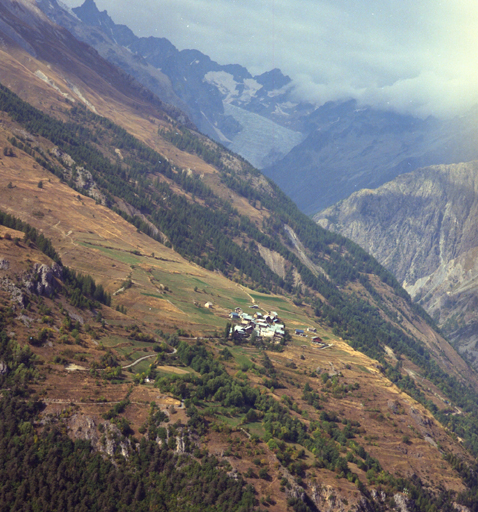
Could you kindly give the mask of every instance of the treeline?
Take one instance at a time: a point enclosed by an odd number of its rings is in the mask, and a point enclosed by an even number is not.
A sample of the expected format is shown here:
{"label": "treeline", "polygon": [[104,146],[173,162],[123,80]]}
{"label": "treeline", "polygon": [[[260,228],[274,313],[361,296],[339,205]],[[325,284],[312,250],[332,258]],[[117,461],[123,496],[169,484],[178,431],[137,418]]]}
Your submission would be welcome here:
{"label": "treeline", "polygon": [[[391,275],[355,244],[320,228],[297,209],[290,199],[270,182],[273,195],[254,189],[251,179],[260,174],[244,162],[240,174],[225,166],[222,175],[228,186],[247,198],[257,200],[273,213],[264,226],[265,232],[260,231],[249,219],[242,217],[226,202],[218,198],[197,177],[191,176],[186,172],[173,170],[164,157],[138,141],[121,128],[81,107],[72,108],[72,116],[77,123],[64,123],[54,120],[25,104],[8,90],[3,87],[1,106],[31,131],[48,137],[79,164],[87,166],[98,185],[109,199],[109,205],[113,206],[115,196],[122,198],[143,214],[169,238],[174,248],[184,256],[209,269],[217,269],[232,278],[238,270],[247,284],[270,290],[277,286],[291,292],[291,287],[270,270],[253,246],[242,247],[230,239],[243,237],[254,240],[282,255],[297,268],[305,284],[321,293],[326,280],[316,277],[287,247],[288,238],[282,227],[287,224],[292,227],[309,250],[311,258],[325,269],[336,285],[357,279],[361,272],[376,272],[403,294],[405,293]],[[184,190],[204,200],[206,205],[202,206],[174,193],[164,182],[153,181],[148,177],[158,172],[178,184]],[[185,149],[197,151],[205,145],[188,131],[178,128],[176,132]],[[91,142],[120,148],[125,155],[123,162],[110,161]],[[342,254],[344,245],[346,249],[346,258]]]}
{"label": "treeline", "polygon": [[215,147],[213,148],[207,145],[200,140],[200,136],[193,134],[185,127],[179,126],[170,130],[159,128],[158,133],[160,136],[174,145],[179,149],[196,155],[203,159],[206,162],[221,170],[225,168],[222,158],[224,153]]}
{"label": "treeline", "polygon": [[[102,285],[97,285],[92,277],[88,275],[83,275],[62,265],[62,281],[64,283],[66,292],[72,305],[81,308],[91,308],[96,307],[98,302],[109,306],[111,305],[111,295],[106,292]],[[62,264],[60,257],[54,248],[50,240],[27,223],[15,217],[0,210],[0,225],[25,233],[23,239],[24,243],[33,242],[38,249],[58,264]]]}
{"label": "treeline", "polygon": [[101,284],[96,284],[93,278],[89,275],[84,275],[73,270],[65,266],[63,269],[62,279],[68,291],[70,303],[75,307],[84,308],[91,308],[95,306],[94,301],[96,301],[107,306],[111,306],[111,294],[107,293]]}
{"label": "treeline", "polygon": [[62,265],[60,257],[54,248],[50,240],[45,237],[34,228],[28,224],[15,217],[0,210],[0,225],[19,231],[24,232],[24,242],[32,241],[41,252],[60,265]]}
{"label": "treeline", "polygon": [[[262,259],[249,253],[231,240],[231,231],[237,231],[237,223],[233,219],[237,214],[228,203],[220,199],[196,176],[190,176],[187,172],[174,170],[162,155],[158,154],[112,123],[80,107],[73,110],[73,115],[77,120],[89,124],[89,129],[75,123],[62,123],[38,111],[24,102],[4,87],[0,86],[0,106],[32,133],[49,138],[63,151],[71,156],[76,162],[88,168],[97,184],[109,199],[109,206],[114,206],[114,197],[122,198],[143,214],[170,239],[173,246],[178,252],[209,269],[218,269],[231,276],[239,269],[250,284],[270,286],[270,283],[280,283],[280,279],[270,270]],[[126,156],[124,162],[113,162],[107,158],[91,142],[92,138],[100,143],[102,138],[108,138],[108,142],[122,149]],[[182,196],[174,193],[165,183],[148,178],[154,174],[161,174],[178,185],[187,192],[206,201],[206,206],[192,203]],[[102,129],[93,130],[95,124]],[[112,134],[105,131],[111,128]],[[49,165],[50,170],[55,166]]]}

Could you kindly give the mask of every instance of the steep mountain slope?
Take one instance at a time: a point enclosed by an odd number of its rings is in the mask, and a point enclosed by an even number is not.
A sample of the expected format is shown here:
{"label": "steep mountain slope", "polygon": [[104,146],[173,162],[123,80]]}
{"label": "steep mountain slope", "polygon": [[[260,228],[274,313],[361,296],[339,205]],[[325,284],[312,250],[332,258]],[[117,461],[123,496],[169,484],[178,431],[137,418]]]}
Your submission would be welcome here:
{"label": "steep mountain slope", "polygon": [[[119,66],[157,94],[160,98],[185,110],[202,132],[242,155],[259,168],[283,156],[303,139],[302,129],[304,116],[313,110],[313,105],[294,101],[290,92],[290,79],[276,69],[254,77],[244,67],[237,65],[222,66],[197,50],[178,50],[165,38],[138,38],[128,27],[115,24],[105,11],[99,12],[93,0],[86,0],[83,5],[70,12],[62,8],[56,1],[42,0],[37,4],[52,20],[66,28],[78,38],[94,47],[107,60]],[[254,140],[254,148],[243,142],[251,127],[262,135]],[[164,82],[166,77],[170,85],[166,88]]]}
{"label": "steep mountain slope", "polygon": [[475,345],[478,340],[476,332],[477,272],[477,231],[476,226],[478,185],[477,180],[478,166],[476,162],[463,164],[431,167],[403,175],[375,190],[363,190],[354,194],[348,199],[321,212],[315,218],[321,225],[351,238],[371,253],[395,275],[414,298],[433,316],[467,356],[475,363],[477,354]]}
{"label": "steep mountain slope", "polygon": [[[71,278],[69,295],[40,296],[28,288],[24,274],[37,262],[51,262],[33,253],[36,245],[47,246],[27,225],[0,217],[0,278],[2,282],[0,317],[0,380],[3,391],[42,401],[27,411],[9,396],[1,401],[2,449],[0,499],[12,509],[26,500],[37,500],[40,511],[69,494],[69,509],[83,510],[107,499],[111,510],[171,509],[173,503],[199,510],[288,510],[390,510],[394,505],[422,510],[473,503],[476,489],[471,477],[478,446],[476,442],[478,377],[434,329],[432,320],[413,303],[391,274],[353,243],[315,226],[278,188],[236,155],[171,118],[152,95],[136,99],[124,82],[105,84],[103,59],[80,43],[76,52],[58,41],[66,56],[58,63],[44,51],[42,67],[61,92],[61,72],[76,82],[90,109],[68,99],[31,72],[41,64],[12,42],[3,51],[0,69],[11,87],[27,100],[35,94],[36,109],[0,85],[0,200],[1,206],[51,239],[59,261],[94,278]],[[228,315],[235,308],[251,313],[276,312],[289,334],[269,339],[262,331],[242,337],[239,322]],[[27,0],[10,5],[16,27],[22,22],[23,39],[35,50],[36,36],[27,39],[27,18],[54,42],[53,33],[74,46],[70,35],[46,21]],[[92,62],[87,84],[74,77],[74,68],[85,74],[82,53]],[[35,474],[50,475],[50,468],[62,477],[55,488]],[[92,302],[101,290],[111,293],[111,307]],[[102,449],[117,465],[103,465],[92,449]],[[21,307],[9,282],[14,282],[29,299]],[[64,475],[63,465],[89,469]],[[27,343],[39,360],[22,357]],[[29,463],[7,466],[13,455]],[[190,481],[187,494],[180,491],[187,477]],[[76,442],[74,448],[64,436],[66,431]]]}
{"label": "steep mountain slope", "polygon": [[369,108],[360,108],[354,100],[346,103],[326,103],[309,117],[310,132],[306,139],[281,160],[263,169],[264,173],[271,178],[308,214],[313,214],[364,188],[375,188],[406,172],[428,165],[455,163],[472,160],[478,157],[478,151],[474,142],[477,138],[477,110],[471,111],[468,116],[446,121],[430,118],[424,120]]}
{"label": "steep mountain slope", "polygon": [[374,188],[401,174],[426,165],[467,161],[478,157],[475,145],[468,142],[476,139],[476,112],[452,121],[442,121],[433,118],[421,119],[359,106],[353,101],[326,104],[319,108],[304,100],[297,99],[291,79],[276,69],[258,76],[252,76],[244,67],[237,65],[220,65],[197,50],[178,51],[166,38],[138,38],[128,27],[115,24],[105,11],[99,12],[93,0],[86,0],[83,5],[70,12],[57,4],[56,0],[38,0],[38,5],[52,20],[68,29],[79,39],[93,46],[106,59],[132,75],[164,100],[178,106],[188,113],[199,130],[241,155],[275,181],[309,215],[363,188]]}
{"label": "steep mountain slope", "polygon": [[22,2],[7,0],[0,7],[0,29],[2,61],[2,81],[21,94],[34,105],[45,110],[63,108],[68,102],[85,104],[97,112],[125,118],[145,117],[148,112],[160,119],[167,117],[187,122],[182,112],[162,102],[149,91],[126,74],[100,57],[94,49],[77,41],[69,32],[54,24],[40,11],[34,0]]}
{"label": "steep mountain slope", "polygon": [[[138,80],[142,84],[154,93],[166,103],[173,105],[187,113],[188,107],[174,92],[169,78],[158,69],[153,67],[138,55],[132,53],[127,47],[127,43],[123,47],[122,42],[131,41],[133,34],[128,38],[128,32],[117,42],[110,30],[105,27],[105,23],[100,19],[97,26],[83,24],[71,11],[54,1],[36,1],[37,6],[52,20],[57,24],[65,28],[79,40],[85,42],[96,49],[99,53],[104,58]],[[84,9],[88,9],[88,2]],[[111,21],[107,17],[106,22]]]}

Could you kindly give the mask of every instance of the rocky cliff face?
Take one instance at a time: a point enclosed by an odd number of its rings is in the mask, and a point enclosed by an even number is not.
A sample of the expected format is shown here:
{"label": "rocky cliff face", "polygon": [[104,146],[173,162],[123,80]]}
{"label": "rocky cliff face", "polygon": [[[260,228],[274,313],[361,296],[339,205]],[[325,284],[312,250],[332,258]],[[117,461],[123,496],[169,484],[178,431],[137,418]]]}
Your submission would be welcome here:
{"label": "rocky cliff face", "polygon": [[[41,296],[50,296],[54,292],[57,281],[61,279],[62,273],[62,267],[56,263],[52,263],[51,267],[45,264],[41,264],[35,263],[30,270],[20,275],[16,275],[16,281],[14,281],[8,276],[0,274],[0,288],[10,294],[10,298],[13,305],[17,305],[23,308],[29,303],[28,294],[34,294]],[[0,270],[9,270],[9,260],[2,259],[0,262]]]}
{"label": "rocky cliff face", "polygon": [[348,198],[316,215],[315,219],[320,225],[349,237],[368,251],[397,276],[409,293],[425,307],[443,327],[452,340],[459,342],[461,349],[467,352],[472,359],[478,358],[478,351],[475,346],[478,341],[478,314],[475,310],[478,303],[478,202],[478,161],[463,164],[434,166],[403,175],[375,190],[361,190]]}

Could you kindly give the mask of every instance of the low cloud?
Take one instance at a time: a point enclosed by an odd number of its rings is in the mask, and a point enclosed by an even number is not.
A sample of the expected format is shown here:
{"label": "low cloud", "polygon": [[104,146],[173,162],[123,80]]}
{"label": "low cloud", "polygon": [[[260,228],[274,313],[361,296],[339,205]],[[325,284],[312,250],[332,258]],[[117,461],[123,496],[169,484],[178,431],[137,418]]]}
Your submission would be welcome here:
{"label": "low cloud", "polygon": [[[240,63],[256,74],[278,67],[294,80],[296,96],[322,104],[326,101],[355,98],[361,103],[422,116],[434,115],[446,118],[463,113],[478,102],[478,68],[475,61],[478,50],[478,3],[468,0],[450,0],[446,2],[401,0],[362,0],[269,0],[261,3],[256,0],[147,0],[97,0],[98,9],[107,9],[115,22],[127,24],[138,36],[166,37],[180,49],[197,48],[221,64]],[[66,0],[67,5],[76,6],[82,0]]]}

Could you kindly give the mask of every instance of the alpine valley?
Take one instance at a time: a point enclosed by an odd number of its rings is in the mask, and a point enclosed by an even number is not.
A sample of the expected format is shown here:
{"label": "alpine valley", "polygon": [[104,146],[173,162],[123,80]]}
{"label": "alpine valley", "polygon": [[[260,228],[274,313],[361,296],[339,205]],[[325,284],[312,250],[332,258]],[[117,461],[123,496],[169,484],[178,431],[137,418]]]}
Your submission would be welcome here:
{"label": "alpine valley", "polygon": [[220,65],[197,50],[178,50],[166,38],[138,37],[126,26],[115,24],[106,11],[100,12],[92,0],[86,0],[83,5],[70,11],[60,6],[56,0],[38,0],[37,4],[53,21],[66,28],[80,40],[94,47],[101,56],[134,77],[165,101],[181,108],[202,132],[242,156],[276,182],[306,214],[313,214],[363,188],[374,188],[402,174],[426,165],[456,163],[478,159],[477,145],[469,142],[477,139],[478,113],[475,109],[464,115],[445,121],[431,116],[425,119],[372,108],[354,101],[330,102],[318,107],[297,92],[295,84],[277,68],[256,77],[242,66],[236,64]]}
{"label": "alpine valley", "polygon": [[[289,105],[289,80],[276,70],[254,77],[236,66],[219,66],[198,52],[179,52],[164,39],[143,40],[124,27],[117,26],[89,0],[73,13],[51,0],[2,0],[0,14],[0,509],[7,511],[378,511],[478,511],[477,463],[478,451],[478,375],[439,331],[435,320],[413,301],[394,276],[354,242],[321,227],[303,213],[281,189],[236,152],[247,151],[253,123],[275,123],[292,146],[302,142],[308,122],[338,106]],[[266,141],[255,153],[258,162],[277,161],[274,145]],[[176,86],[194,58],[198,63],[189,67],[191,91]],[[431,258],[428,267],[415,272],[434,272]],[[193,108],[190,99],[195,93],[199,107]],[[353,105],[341,105],[353,117]]]}

